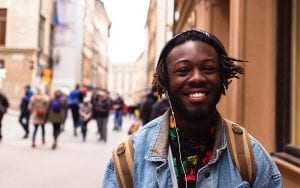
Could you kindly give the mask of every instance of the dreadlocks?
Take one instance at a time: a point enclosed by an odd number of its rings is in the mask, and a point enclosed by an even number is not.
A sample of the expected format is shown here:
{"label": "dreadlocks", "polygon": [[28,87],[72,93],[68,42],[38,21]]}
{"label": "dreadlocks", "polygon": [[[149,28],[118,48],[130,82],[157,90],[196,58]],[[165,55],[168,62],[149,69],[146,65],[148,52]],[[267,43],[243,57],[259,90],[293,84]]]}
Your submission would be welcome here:
{"label": "dreadlocks", "polygon": [[242,66],[235,64],[235,62],[248,62],[246,61],[237,59],[227,56],[227,53],[221,41],[215,36],[205,31],[197,30],[188,30],[173,37],[165,46],[162,50],[157,63],[156,71],[154,74],[153,84],[157,89],[160,96],[168,89],[169,85],[166,60],[168,55],[173,48],[188,41],[201,41],[206,43],[212,46],[216,50],[219,57],[219,61],[221,69],[221,79],[223,87],[222,94],[225,95],[225,91],[228,87],[232,80],[232,78],[239,78],[236,74],[244,74],[244,70]]}

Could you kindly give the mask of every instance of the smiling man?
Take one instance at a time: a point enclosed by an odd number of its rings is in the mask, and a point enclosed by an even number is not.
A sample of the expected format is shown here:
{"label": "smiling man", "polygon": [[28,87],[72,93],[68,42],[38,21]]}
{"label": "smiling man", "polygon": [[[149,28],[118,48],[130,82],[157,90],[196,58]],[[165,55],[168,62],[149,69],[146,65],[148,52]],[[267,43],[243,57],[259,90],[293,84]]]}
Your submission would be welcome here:
{"label": "smiling man", "polygon": [[[261,144],[250,135],[250,141],[254,156],[254,178],[249,181],[245,180],[233,163],[228,146],[229,140],[225,133],[226,122],[216,108],[222,94],[224,95],[232,78],[237,78],[239,74],[243,74],[245,70],[236,62],[244,62],[228,56],[221,42],[213,35],[205,31],[189,30],[172,38],[165,46],[160,54],[154,79],[154,84],[158,89],[160,95],[164,94],[169,98],[170,108],[165,114],[148,123],[131,137],[134,153],[133,160],[133,176],[132,183],[133,187],[234,187],[282,187],[282,180],[279,170]],[[120,187],[117,179],[114,161],[110,159],[104,179],[103,187]],[[236,143],[242,145],[244,143]]]}

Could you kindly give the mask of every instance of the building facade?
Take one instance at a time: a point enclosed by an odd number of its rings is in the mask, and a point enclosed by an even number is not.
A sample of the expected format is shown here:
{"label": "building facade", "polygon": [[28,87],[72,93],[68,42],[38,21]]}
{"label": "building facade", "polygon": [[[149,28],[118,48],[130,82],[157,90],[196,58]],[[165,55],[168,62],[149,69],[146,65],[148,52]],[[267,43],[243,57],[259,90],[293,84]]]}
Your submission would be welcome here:
{"label": "building facade", "polygon": [[[224,44],[229,55],[236,58],[248,60],[250,62],[244,63],[245,75],[240,76],[240,80],[234,80],[229,87],[225,96],[223,96],[218,107],[219,111],[226,117],[235,121],[247,128],[250,133],[262,143],[279,167],[283,177],[284,187],[295,187],[299,186],[300,166],[300,133],[299,129],[300,125],[300,91],[299,87],[300,77],[300,57],[299,53],[300,37],[300,3],[296,0],[280,0],[272,1],[250,0],[176,0],[174,3],[174,21],[172,28],[174,35],[188,29],[199,29],[208,31],[218,36]],[[156,48],[149,43],[149,51]],[[153,34],[149,41],[153,41],[156,36]],[[149,11],[152,12],[158,11],[150,8]],[[152,57],[147,63],[152,64]],[[155,23],[148,22],[149,27]]]}
{"label": "building facade", "polygon": [[111,24],[105,9],[102,1],[98,0],[86,0],[85,10],[84,25],[84,34],[83,49],[82,80],[82,84],[90,87],[95,88],[107,89],[107,76],[108,64],[107,47],[108,43],[109,31]]}
{"label": "building facade", "polygon": [[133,101],[135,104],[140,102],[142,97],[149,88],[148,83],[148,78],[144,75],[148,75],[147,72],[147,50],[145,50],[138,58],[135,63],[134,70],[135,68],[135,73],[133,76],[133,88],[132,88],[134,92],[133,95]]}
{"label": "building facade", "polygon": [[129,63],[111,63],[109,64],[108,85],[108,89],[110,92],[112,97],[116,96],[117,95],[121,95],[123,98],[125,103],[132,103],[134,95],[134,82],[136,71],[136,64],[128,62]]}
{"label": "building facade", "polygon": [[155,0],[150,0],[146,25],[148,32],[148,45],[147,52],[148,56],[147,58],[148,63],[147,70],[148,74],[147,79],[147,87],[151,89],[152,79],[153,81],[153,76],[160,51],[166,42],[171,38],[173,33],[172,28],[173,22],[174,0],[165,0],[161,1]]}
{"label": "building facade", "polygon": [[81,83],[81,79],[82,71],[81,73],[82,57],[83,34],[84,16],[84,11],[85,1],[63,0],[57,0],[56,4],[55,25],[55,29],[53,51],[52,55],[53,57],[53,65],[52,67],[53,71],[52,84],[53,88],[66,88],[73,89],[77,83]]}
{"label": "building facade", "polygon": [[42,74],[44,70],[48,68],[51,57],[53,22],[54,1],[50,0],[24,1],[22,0],[0,0],[0,63],[2,68],[6,70],[6,77],[2,81],[2,89],[8,96],[12,108],[17,108],[24,91],[23,89],[26,83],[34,86],[44,86],[46,89],[49,88],[49,82],[42,79]]}
{"label": "building facade", "polygon": [[102,1],[98,0],[87,0],[83,1],[65,0],[57,0],[55,32],[55,40],[53,54],[53,59],[54,63],[53,70],[53,87],[65,87],[71,89],[77,84],[80,84],[92,88],[107,88],[107,69],[108,64],[107,47],[110,25],[111,25]]}

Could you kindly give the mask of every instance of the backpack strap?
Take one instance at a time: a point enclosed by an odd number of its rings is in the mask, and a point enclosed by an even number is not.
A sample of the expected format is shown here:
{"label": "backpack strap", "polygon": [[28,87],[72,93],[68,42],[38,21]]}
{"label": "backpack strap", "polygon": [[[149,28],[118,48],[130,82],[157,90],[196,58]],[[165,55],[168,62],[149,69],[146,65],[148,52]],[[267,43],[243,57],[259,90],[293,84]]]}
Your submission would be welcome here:
{"label": "backpack strap", "polygon": [[248,181],[253,186],[256,176],[255,162],[254,157],[253,150],[247,130],[241,126],[227,119],[223,118],[225,120],[226,128],[226,135],[228,148],[233,162],[240,173],[243,180]]}
{"label": "backpack strap", "polygon": [[132,188],[133,186],[133,160],[134,152],[132,144],[132,137],[128,136],[126,140],[114,148],[112,157],[114,162],[115,172],[119,185],[122,188]]}

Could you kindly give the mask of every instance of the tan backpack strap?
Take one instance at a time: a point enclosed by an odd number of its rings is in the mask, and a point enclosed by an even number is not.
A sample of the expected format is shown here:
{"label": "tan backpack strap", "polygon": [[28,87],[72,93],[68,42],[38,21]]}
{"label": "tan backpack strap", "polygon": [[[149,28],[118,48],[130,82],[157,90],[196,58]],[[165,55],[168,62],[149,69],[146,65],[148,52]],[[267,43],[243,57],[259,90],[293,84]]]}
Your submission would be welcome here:
{"label": "tan backpack strap", "polygon": [[133,160],[134,152],[132,144],[132,138],[130,135],[125,141],[114,148],[113,153],[113,158],[115,170],[115,173],[120,187],[123,188],[132,188],[133,186]]}
{"label": "tan backpack strap", "polygon": [[248,134],[247,130],[241,126],[231,121],[224,118],[226,126],[226,133],[228,148],[230,152],[232,160],[236,167],[239,171],[243,180],[248,181],[252,186],[254,182],[256,175],[255,163],[252,145]]}

